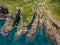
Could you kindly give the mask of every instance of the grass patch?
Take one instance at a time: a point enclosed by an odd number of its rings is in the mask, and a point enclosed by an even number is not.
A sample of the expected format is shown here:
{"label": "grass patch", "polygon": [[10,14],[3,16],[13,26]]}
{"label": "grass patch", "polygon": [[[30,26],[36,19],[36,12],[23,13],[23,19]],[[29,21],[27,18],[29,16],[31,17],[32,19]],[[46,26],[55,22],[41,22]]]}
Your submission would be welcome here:
{"label": "grass patch", "polygon": [[34,1],[40,2],[44,2],[46,0],[36,0]]}
{"label": "grass patch", "polygon": [[[37,9],[37,7],[34,1],[32,0],[27,0],[29,1],[25,3],[24,0],[0,0],[0,4],[6,6],[4,5],[9,6],[10,15],[14,18],[14,15],[16,11],[16,7],[19,6],[17,7],[22,7],[22,13],[21,14],[23,18],[22,18],[24,23],[25,21],[27,23],[31,18],[33,16],[33,12]],[[28,19],[29,17],[29,20]]]}

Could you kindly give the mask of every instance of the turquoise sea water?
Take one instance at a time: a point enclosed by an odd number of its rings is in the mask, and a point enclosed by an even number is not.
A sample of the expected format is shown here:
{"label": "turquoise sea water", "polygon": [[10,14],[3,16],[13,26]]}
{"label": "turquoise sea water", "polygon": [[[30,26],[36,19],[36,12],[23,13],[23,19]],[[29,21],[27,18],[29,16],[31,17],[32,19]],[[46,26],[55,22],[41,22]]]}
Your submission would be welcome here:
{"label": "turquoise sea water", "polygon": [[5,22],[5,20],[0,20],[0,30],[2,28]]}
{"label": "turquoise sea water", "polygon": [[[23,33],[20,38],[16,40],[14,40],[15,38],[14,37],[16,30],[17,32],[17,27],[15,27],[10,31],[12,32],[8,32],[10,33],[6,36],[3,36],[0,32],[0,45],[52,45],[47,39],[45,29],[43,25],[42,28],[43,29],[38,29],[38,28],[37,26],[36,33],[36,37],[35,35],[34,39],[26,39],[26,34],[28,33],[27,31],[24,35]],[[2,27],[5,21],[1,21],[0,19],[0,29]]]}

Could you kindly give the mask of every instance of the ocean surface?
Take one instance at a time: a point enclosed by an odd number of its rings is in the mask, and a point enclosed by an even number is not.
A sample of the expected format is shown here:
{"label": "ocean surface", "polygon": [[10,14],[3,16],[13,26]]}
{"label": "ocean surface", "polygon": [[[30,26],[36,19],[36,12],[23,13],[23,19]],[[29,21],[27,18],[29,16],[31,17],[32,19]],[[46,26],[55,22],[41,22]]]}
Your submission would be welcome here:
{"label": "ocean surface", "polygon": [[[15,40],[14,36],[16,31],[17,31],[17,27],[14,27],[11,31],[10,33],[9,31],[9,34],[5,36],[4,37],[2,33],[0,33],[0,45],[53,45],[51,43],[47,38],[44,26],[43,24],[42,29],[38,29],[38,28],[37,26],[36,32],[36,36],[32,39],[28,39],[27,40],[26,35],[28,32],[26,32],[26,33],[21,35],[19,38],[20,39]],[[1,30],[1,29],[3,26],[5,22],[5,20],[0,20],[0,32]],[[30,25],[29,29],[31,27]]]}

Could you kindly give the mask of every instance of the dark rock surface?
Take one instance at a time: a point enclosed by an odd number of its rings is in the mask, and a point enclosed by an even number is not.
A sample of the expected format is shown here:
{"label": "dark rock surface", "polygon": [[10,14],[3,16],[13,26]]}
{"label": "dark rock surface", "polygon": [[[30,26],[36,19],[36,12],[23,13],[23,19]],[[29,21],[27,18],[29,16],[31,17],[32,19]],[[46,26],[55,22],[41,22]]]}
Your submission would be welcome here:
{"label": "dark rock surface", "polygon": [[33,23],[35,18],[37,15],[37,13],[35,12],[31,21],[27,26],[27,28],[30,28],[26,30],[32,29],[31,28],[32,26],[32,22]]}
{"label": "dark rock surface", "polygon": [[4,17],[6,14],[9,14],[8,8],[4,7],[5,6],[0,6],[0,17],[2,13]]}
{"label": "dark rock surface", "polygon": [[22,10],[18,9],[16,14],[15,17],[15,18],[13,22],[13,26],[18,26],[18,22],[19,23],[21,19],[20,16],[21,11]]}

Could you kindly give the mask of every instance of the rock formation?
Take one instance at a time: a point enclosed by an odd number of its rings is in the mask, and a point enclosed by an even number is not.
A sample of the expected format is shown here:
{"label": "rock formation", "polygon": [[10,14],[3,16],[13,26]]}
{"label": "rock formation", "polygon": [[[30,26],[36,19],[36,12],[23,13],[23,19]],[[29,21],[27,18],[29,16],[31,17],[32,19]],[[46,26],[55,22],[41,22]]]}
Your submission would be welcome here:
{"label": "rock formation", "polygon": [[17,14],[16,12],[15,18],[13,22],[13,26],[18,26],[19,23],[21,19],[20,16],[21,10],[19,9],[17,9]]}
{"label": "rock formation", "polygon": [[11,20],[8,18],[7,18],[5,23],[2,29],[2,30],[4,34],[7,34],[11,31],[12,27],[12,23],[13,25],[12,21],[13,20]]}
{"label": "rock formation", "polygon": [[[52,13],[51,15],[51,11],[50,13],[47,9],[47,11],[43,9],[44,10],[42,10],[45,18],[45,22],[44,22],[46,29],[47,36],[50,41],[51,39],[51,44],[54,45],[60,45],[60,37],[59,39],[60,36],[57,30],[60,30],[59,27],[60,29],[60,24],[56,22],[59,22],[54,19],[56,18],[53,18]],[[49,13],[48,14],[48,12],[49,12]]]}

